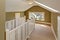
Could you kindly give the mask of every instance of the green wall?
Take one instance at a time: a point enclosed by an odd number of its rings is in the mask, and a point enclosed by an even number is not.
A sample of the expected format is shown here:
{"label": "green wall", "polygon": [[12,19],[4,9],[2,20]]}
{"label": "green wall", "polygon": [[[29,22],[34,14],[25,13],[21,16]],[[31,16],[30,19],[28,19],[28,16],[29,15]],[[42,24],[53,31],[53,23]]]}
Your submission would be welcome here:
{"label": "green wall", "polygon": [[24,16],[24,12],[20,12],[20,17],[23,17]]}
{"label": "green wall", "polygon": [[15,13],[20,13],[20,17],[23,17],[24,16],[24,12],[6,12],[6,21],[8,21],[14,19],[15,19]]}
{"label": "green wall", "polygon": [[51,12],[45,9],[40,7],[41,6],[34,6],[29,9],[25,11],[26,19],[30,18],[29,17],[29,12],[45,12],[45,21],[47,22],[51,22]]}
{"label": "green wall", "polygon": [[5,34],[4,36],[5,32],[5,0],[0,0],[0,40],[5,40]]}
{"label": "green wall", "polygon": [[15,19],[15,13],[13,12],[6,12],[6,21],[8,21],[14,19]]}
{"label": "green wall", "polygon": [[57,21],[57,16],[60,16],[60,14],[58,13],[56,13],[52,12],[51,15],[51,28],[52,26],[54,30],[57,37],[58,33],[57,35],[58,29],[57,30],[58,27],[57,23],[58,19]]}

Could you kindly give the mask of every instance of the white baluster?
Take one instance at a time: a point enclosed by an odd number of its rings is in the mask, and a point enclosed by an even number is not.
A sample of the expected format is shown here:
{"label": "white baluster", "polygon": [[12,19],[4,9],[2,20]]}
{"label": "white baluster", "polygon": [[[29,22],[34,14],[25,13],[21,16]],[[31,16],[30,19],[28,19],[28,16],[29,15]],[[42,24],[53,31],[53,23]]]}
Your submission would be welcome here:
{"label": "white baluster", "polygon": [[6,29],[6,40],[10,40],[10,33],[8,29]]}

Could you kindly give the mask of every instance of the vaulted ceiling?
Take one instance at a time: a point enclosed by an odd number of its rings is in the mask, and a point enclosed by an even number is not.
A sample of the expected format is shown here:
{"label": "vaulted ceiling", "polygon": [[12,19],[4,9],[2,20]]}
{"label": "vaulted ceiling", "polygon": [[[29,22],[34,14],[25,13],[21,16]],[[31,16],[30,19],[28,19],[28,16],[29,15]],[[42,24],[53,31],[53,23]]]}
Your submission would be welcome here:
{"label": "vaulted ceiling", "polygon": [[56,10],[60,11],[60,0],[35,0],[38,2],[50,7]]}
{"label": "vaulted ceiling", "polygon": [[18,11],[24,11],[33,6],[34,4],[35,6],[35,3],[31,4],[31,5],[26,2],[27,1],[21,0],[6,0],[6,12]]}
{"label": "vaulted ceiling", "polygon": [[[58,0],[35,0],[34,3],[30,4],[29,4],[24,0],[6,0],[6,7],[5,11],[8,12],[20,11],[24,11],[35,5],[38,5],[49,10],[52,8],[55,9],[54,11],[58,10],[59,12],[60,10],[59,6],[60,7],[59,2],[56,1]],[[42,4],[43,4],[47,6],[52,7],[50,9],[48,8],[43,6]],[[40,3],[40,4],[39,5],[39,3]]]}

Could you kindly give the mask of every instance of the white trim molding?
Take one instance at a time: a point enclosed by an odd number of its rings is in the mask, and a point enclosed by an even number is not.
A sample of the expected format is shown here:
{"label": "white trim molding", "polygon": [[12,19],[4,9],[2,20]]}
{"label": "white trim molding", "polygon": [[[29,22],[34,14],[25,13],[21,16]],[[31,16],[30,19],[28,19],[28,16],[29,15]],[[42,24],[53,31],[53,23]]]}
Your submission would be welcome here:
{"label": "white trim molding", "polygon": [[41,7],[42,7],[52,12],[60,13],[60,11],[57,10],[45,5],[36,1],[34,1],[35,3]]}

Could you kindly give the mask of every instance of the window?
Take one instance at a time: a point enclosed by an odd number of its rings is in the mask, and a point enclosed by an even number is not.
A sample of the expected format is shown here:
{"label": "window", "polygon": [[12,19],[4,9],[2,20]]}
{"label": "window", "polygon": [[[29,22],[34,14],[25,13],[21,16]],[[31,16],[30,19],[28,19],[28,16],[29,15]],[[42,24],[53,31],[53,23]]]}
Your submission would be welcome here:
{"label": "window", "polygon": [[38,15],[36,15],[36,20],[44,21],[44,13],[42,12],[38,14],[37,12]]}
{"label": "window", "polygon": [[35,16],[35,20],[45,21],[43,20],[45,20],[44,15],[46,13],[42,12],[29,12]]}

